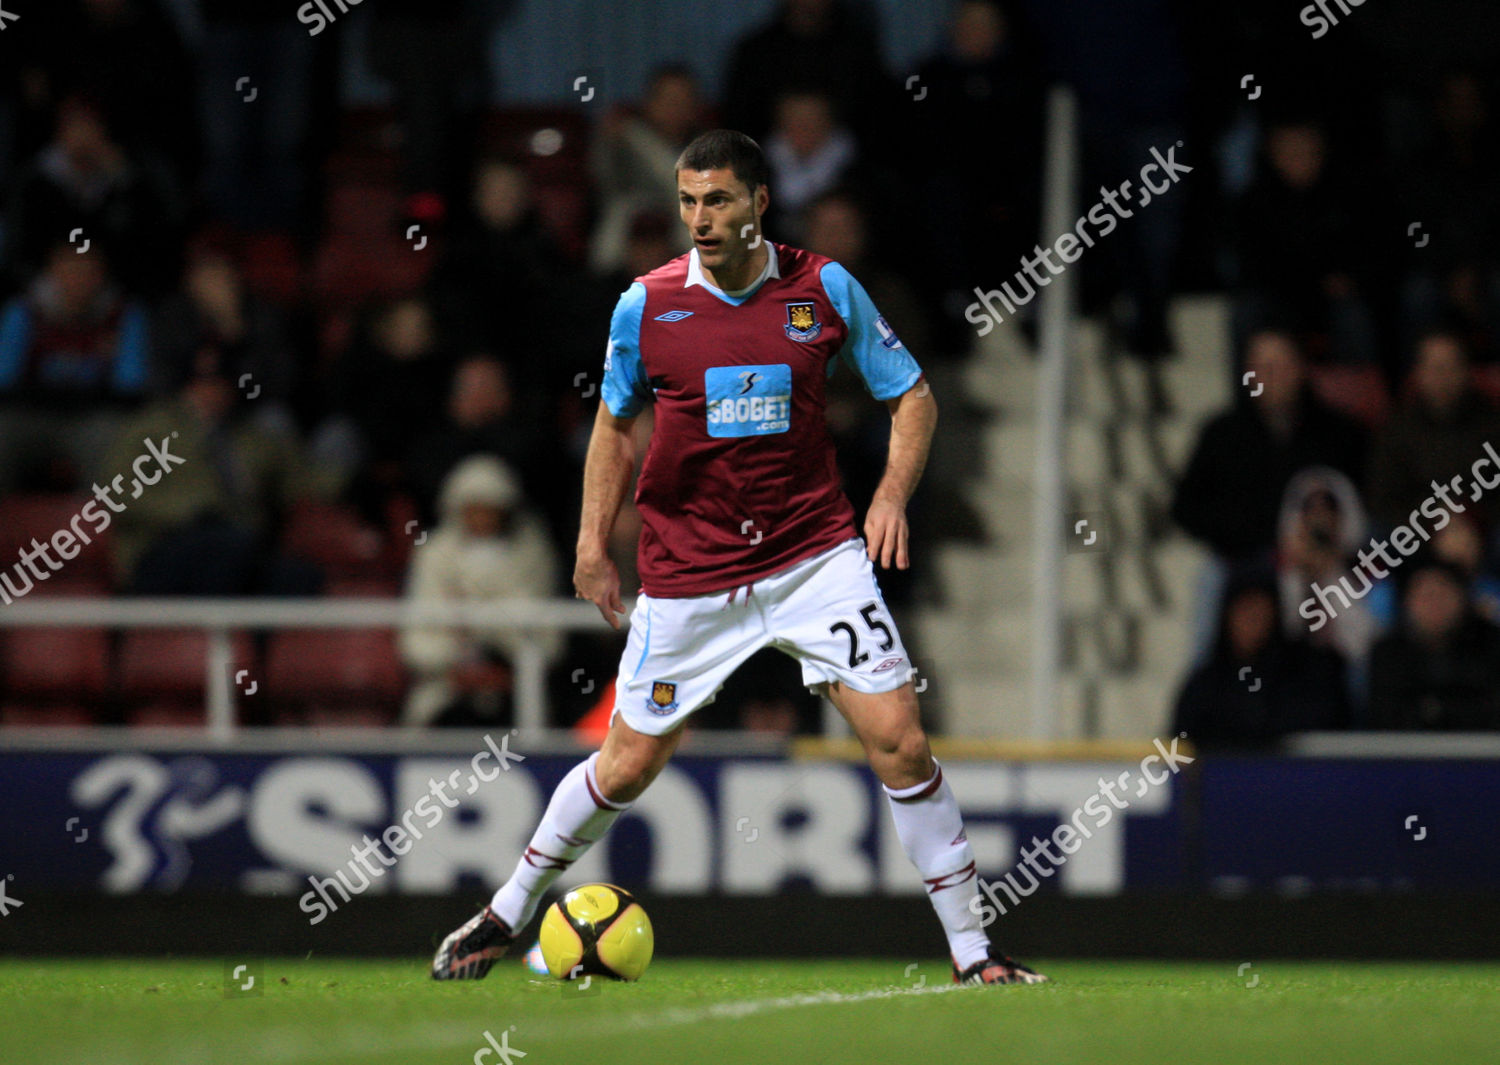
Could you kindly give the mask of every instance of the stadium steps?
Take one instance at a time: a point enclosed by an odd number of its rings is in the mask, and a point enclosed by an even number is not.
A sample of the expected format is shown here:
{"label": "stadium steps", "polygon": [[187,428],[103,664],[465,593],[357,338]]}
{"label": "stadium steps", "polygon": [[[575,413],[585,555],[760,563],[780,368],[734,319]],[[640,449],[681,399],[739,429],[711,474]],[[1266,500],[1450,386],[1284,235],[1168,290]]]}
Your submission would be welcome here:
{"label": "stadium steps", "polygon": [[[1066,552],[1063,557],[1064,670],[1051,720],[1056,738],[1132,738],[1164,734],[1194,646],[1194,598],[1205,554],[1171,525],[1168,514],[1174,481],[1205,418],[1229,403],[1228,303],[1221,297],[1182,297],[1170,309],[1180,354],[1158,369],[1169,401],[1166,411],[1153,410],[1149,372],[1133,359],[1109,359],[1109,339],[1099,322],[1075,320],[1071,341],[1066,423],[1068,517],[1085,516],[1103,526],[1107,540],[1106,552]],[[1020,330],[1003,326],[980,340],[976,354],[957,376],[964,402],[988,416],[970,435],[982,461],[974,464],[964,485],[967,500],[985,524],[987,543],[942,543],[934,561],[942,600],[919,609],[912,620],[928,703],[940,710],[943,731],[954,736],[1033,736],[1030,667],[1034,617],[1033,582],[1036,364]]]}

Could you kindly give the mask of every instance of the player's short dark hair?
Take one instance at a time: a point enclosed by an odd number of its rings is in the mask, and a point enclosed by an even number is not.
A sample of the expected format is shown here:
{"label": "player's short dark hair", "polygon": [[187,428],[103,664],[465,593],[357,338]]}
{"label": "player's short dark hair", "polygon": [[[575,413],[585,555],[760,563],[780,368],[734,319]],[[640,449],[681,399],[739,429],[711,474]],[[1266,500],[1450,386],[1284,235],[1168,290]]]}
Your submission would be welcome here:
{"label": "player's short dark hair", "polygon": [[684,169],[696,171],[709,170],[727,167],[754,192],[757,187],[769,184],[769,168],[760,145],[747,135],[734,130],[718,129],[701,134],[685,148],[675,163],[675,170],[680,171]]}

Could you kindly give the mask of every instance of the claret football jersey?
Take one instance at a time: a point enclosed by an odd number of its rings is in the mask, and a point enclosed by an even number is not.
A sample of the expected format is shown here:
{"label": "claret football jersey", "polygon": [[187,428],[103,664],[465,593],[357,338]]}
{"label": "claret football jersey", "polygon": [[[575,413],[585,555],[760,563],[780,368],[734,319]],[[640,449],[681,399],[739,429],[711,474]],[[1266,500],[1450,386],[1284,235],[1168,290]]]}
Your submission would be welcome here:
{"label": "claret football jersey", "polygon": [[877,400],[895,399],[917,384],[922,372],[855,279],[838,263],[799,249],[768,243],[768,264],[756,286],[734,295],[715,288],[701,272],[696,249],[637,279],[621,297],[613,314],[602,387],[602,399],[616,417],[632,417],[652,403],[655,426],[634,497],[644,525],[638,548],[642,589],[653,597],[686,597],[738,588],[855,537],[853,509],[842,491],[825,414],[825,384],[841,360],[847,362]]}

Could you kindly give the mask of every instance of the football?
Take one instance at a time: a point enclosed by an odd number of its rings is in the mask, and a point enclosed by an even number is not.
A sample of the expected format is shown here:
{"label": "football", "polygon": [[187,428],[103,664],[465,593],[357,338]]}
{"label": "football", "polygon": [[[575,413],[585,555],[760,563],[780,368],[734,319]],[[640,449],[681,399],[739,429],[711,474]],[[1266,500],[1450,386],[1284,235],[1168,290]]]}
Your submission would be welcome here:
{"label": "football", "polygon": [[632,982],[641,976],[651,960],[654,948],[654,936],[651,923],[643,908],[627,891],[613,885],[589,884],[572,889],[546,910],[539,932],[541,953],[551,975],[566,980],[592,974]]}

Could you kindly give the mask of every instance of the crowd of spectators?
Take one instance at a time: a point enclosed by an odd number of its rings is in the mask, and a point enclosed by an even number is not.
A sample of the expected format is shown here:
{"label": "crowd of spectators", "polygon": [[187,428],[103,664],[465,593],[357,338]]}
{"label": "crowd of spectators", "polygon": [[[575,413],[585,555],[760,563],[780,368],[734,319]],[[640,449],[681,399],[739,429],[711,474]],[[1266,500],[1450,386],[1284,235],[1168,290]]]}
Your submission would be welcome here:
{"label": "crowd of spectators", "polygon": [[1318,396],[1298,342],[1290,332],[1258,331],[1249,338],[1244,362],[1247,386],[1234,406],[1205,424],[1176,488],[1172,512],[1180,526],[1212,552],[1196,606],[1198,660],[1177,700],[1175,726],[1204,743],[1255,745],[1298,731],[1339,728],[1500,729],[1500,414],[1495,395],[1481,392],[1464,340],[1455,332],[1436,330],[1418,338],[1394,410],[1363,422]]}
{"label": "crowd of spectators", "polygon": [[[1500,203],[1486,174],[1497,146],[1487,84],[1465,70],[1388,89],[1375,130],[1324,84],[1318,62],[1290,63],[1280,105],[1251,110],[1208,62],[1223,27],[1162,0],[1132,0],[1097,10],[1045,0],[954,0],[941,44],[910,71],[886,63],[872,6],[847,0],[786,0],[717,58],[723,90],[709,99],[693,67],[666,49],[637,102],[596,109],[491,107],[484,27],[464,0],[385,0],[369,7],[364,64],[392,89],[389,109],[341,109],[338,45],[255,0],[198,0],[199,32],[186,38],[161,0],[56,0],[9,30],[21,60],[0,73],[0,500],[84,492],[115,474],[148,434],[174,433],[187,465],[119,516],[101,591],[150,594],[566,594],[586,439],[610,308],[629,281],[686,249],[671,187],[672,160],[694,134],[718,124],[741,128],[765,145],[774,175],[767,232],[846,262],[924,364],[960,361],[976,340],[962,313],[973,292],[1006,278],[1038,239],[1044,96],[1050,78],[1071,81],[1078,95],[1084,188],[1112,185],[1178,139],[1204,179],[1142,212],[1082,268],[1086,311],[1104,311],[1126,350],[1149,360],[1173,353],[1166,300],[1186,287],[1226,290],[1233,301],[1234,377],[1253,370],[1264,387],[1208,426],[1184,474],[1173,513],[1219,559],[1200,601],[1203,665],[1184,696],[1183,718],[1200,721],[1216,684],[1248,660],[1283,663],[1280,684],[1326,686],[1330,660],[1343,670],[1339,721],[1436,726],[1477,719],[1483,675],[1427,668],[1415,647],[1482,645],[1494,587],[1495,502],[1477,505],[1426,548],[1447,570],[1412,562],[1315,635],[1297,611],[1300,590],[1359,576],[1351,551],[1422,502],[1429,480],[1465,471],[1493,435],[1492,391],[1477,389],[1500,344]],[[400,643],[415,686],[409,718],[465,720],[507,702],[505,643],[476,632],[462,649],[414,632]],[[848,381],[835,379],[828,408],[847,485],[859,510],[881,474],[888,418]],[[810,726],[810,709],[769,688],[743,700],[757,719]],[[329,555],[318,523],[378,539],[363,564]],[[1240,730],[1252,737],[1299,727],[1301,696]],[[615,552],[629,586],[635,518],[626,511]],[[1421,218],[1428,243],[1370,219]],[[410,549],[420,526],[451,572]],[[1281,23],[1263,13],[1237,31],[1248,40]],[[1313,387],[1325,370],[1345,372],[1341,394]],[[1443,594],[1459,573],[1467,593],[1456,615]],[[494,576],[524,557],[525,581]]]}

